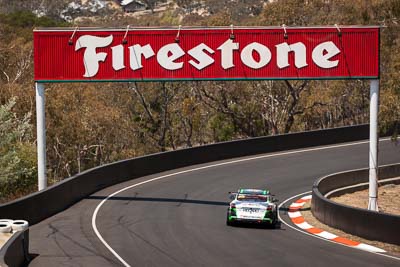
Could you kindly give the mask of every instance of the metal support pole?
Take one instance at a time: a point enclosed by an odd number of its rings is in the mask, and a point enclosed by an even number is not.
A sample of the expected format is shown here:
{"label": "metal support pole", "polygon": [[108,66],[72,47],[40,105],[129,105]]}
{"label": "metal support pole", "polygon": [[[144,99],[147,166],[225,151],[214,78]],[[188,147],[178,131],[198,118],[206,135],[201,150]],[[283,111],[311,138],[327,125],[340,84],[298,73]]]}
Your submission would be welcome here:
{"label": "metal support pole", "polygon": [[45,95],[44,84],[40,83],[35,83],[36,91],[36,103],[37,125],[37,145],[38,167],[38,191],[45,189],[47,187],[46,166],[46,140],[45,117]]}
{"label": "metal support pole", "polygon": [[379,143],[378,134],[378,122],[379,100],[379,80],[371,80],[370,85],[370,131],[369,154],[369,199],[368,210],[378,211],[378,203],[377,199],[378,195],[378,147]]}

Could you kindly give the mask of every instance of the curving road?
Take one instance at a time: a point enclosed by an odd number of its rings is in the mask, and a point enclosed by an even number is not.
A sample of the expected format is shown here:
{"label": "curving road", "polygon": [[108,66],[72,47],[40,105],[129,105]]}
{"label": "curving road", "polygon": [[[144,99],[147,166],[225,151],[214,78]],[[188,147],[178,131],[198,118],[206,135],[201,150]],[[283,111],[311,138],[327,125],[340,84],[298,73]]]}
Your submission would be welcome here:
{"label": "curving road", "polygon": [[[30,251],[38,256],[31,262],[31,266],[123,266],[123,262],[132,266],[257,266],[400,266],[400,261],[390,258],[330,243],[298,232],[282,224],[281,229],[268,229],[237,227],[226,227],[225,220],[228,198],[227,192],[241,187],[258,188],[269,188],[282,201],[297,194],[311,190],[312,184],[318,177],[340,171],[368,167],[368,143],[326,147],[304,151],[294,151],[287,153],[261,155],[255,158],[247,157],[233,162],[223,161],[200,165],[133,180],[107,188],[90,196],[64,211],[30,228]],[[389,141],[381,141],[380,146],[380,164],[400,163],[400,148]],[[93,214],[98,206],[94,226],[110,248],[109,250],[95,233],[92,223]],[[162,176],[162,178],[136,186],[132,185]],[[125,190],[107,199],[104,203],[107,197],[119,190]],[[281,217],[286,218],[285,211],[281,211]],[[182,172],[172,176],[173,172]],[[117,257],[111,251],[115,251]]]}

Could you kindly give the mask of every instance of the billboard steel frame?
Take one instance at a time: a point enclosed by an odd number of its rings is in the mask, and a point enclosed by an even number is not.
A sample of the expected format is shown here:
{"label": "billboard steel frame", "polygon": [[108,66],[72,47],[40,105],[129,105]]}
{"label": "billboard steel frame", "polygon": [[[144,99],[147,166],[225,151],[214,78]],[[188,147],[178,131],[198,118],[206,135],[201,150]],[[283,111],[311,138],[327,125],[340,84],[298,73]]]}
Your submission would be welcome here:
{"label": "billboard steel frame", "polygon": [[[378,126],[379,98],[379,69],[377,76],[364,76],[360,77],[354,76],[336,77],[302,77],[296,78],[290,77],[274,78],[259,78],[255,77],[243,78],[227,77],[229,78],[209,78],[193,79],[179,78],[173,79],[169,78],[163,79],[135,79],[117,80],[102,79],[98,80],[94,79],[68,80],[36,79],[36,71],[35,75],[36,103],[37,127],[37,144],[38,166],[38,189],[42,190],[47,187],[46,166],[46,138],[45,115],[45,88],[44,83],[86,82],[104,82],[153,81],[185,81],[200,80],[204,81],[211,80],[305,80],[327,80],[366,79],[370,80],[370,128],[369,151],[369,201],[368,210],[378,211],[377,193],[378,187],[378,149],[379,145]],[[340,28],[336,26],[334,27],[284,27],[285,37],[285,41],[287,38],[286,31],[289,33],[294,30],[321,29],[336,29],[341,36]],[[52,29],[38,29],[34,32],[39,32],[48,31],[57,33],[67,31],[72,33],[70,41],[77,31],[82,31],[82,29]],[[233,26],[229,27],[203,28],[189,27],[184,30],[199,30],[204,29],[227,30],[233,34]],[[272,30],[283,29],[280,27],[235,27],[235,29],[244,29],[248,30],[255,29]],[[167,29],[169,30],[177,28],[128,28],[126,30],[125,35],[130,31],[148,29],[163,31]],[[342,29],[354,28],[375,29],[379,29],[379,27],[373,26],[353,26],[349,27],[343,26]],[[87,31],[96,32],[107,31],[107,29],[90,28],[86,28]],[[119,31],[123,33],[126,29],[112,29],[115,31]],[[377,53],[379,58],[379,39],[378,42],[378,49]],[[178,38],[181,28],[179,26]],[[378,69],[379,67],[379,59],[378,60]]]}

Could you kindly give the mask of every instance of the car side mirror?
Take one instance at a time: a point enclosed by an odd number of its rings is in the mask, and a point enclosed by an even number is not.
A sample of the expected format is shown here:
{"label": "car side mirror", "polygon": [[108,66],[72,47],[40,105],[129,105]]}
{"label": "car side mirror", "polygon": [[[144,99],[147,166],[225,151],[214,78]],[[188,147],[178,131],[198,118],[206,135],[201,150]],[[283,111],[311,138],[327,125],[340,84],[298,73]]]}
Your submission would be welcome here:
{"label": "car side mirror", "polygon": [[229,198],[230,200],[234,200],[235,199],[237,194],[235,193],[229,192]]}
{"label": "car side mirror", "polygon": [[274,198],[273,201],[275,203],[279,202],[279,200]]}

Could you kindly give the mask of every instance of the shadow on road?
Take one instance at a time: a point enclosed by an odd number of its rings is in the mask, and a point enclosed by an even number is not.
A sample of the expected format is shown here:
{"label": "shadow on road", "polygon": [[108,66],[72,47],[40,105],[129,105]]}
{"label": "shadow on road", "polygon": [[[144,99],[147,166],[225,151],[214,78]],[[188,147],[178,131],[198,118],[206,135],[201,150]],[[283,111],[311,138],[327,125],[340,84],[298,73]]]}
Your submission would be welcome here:
{"label": "shadow on road", "polygon": [[[225,206],[229,206],[229,202],[215,201],[198,200],[190,199],[182,198],[184,199],[165,198],[143,197],[125,197],[115,196],[107,199],[107,200],[128,201],[132,201],[153,202],[174,203],[196,204],[205,205]],[[86,199],[91,199],[102,200],[108,198],[105,196],[88,196],[90,197],[86,197]]]}
{"label": "shadow on road", "polygon": [[[287,207],[283,206],[279,208],[279,211],[283,212],[286,216],[287,214],[287,213],[290,209],[290,207]],[[311,210],[311,207],[306,207],[308,208],[302,208],[295,210],[298,211],[307,211]]]}
{"label": "shadow on road", "polygon": [[280,221],[275,225],[264,224],[252,223],[237,223],[231,226],[234,227],[242,228],[259,229],[268,229],[277,230],[281,230],[285,231],[287,229],[281,228],[281,223]]}

